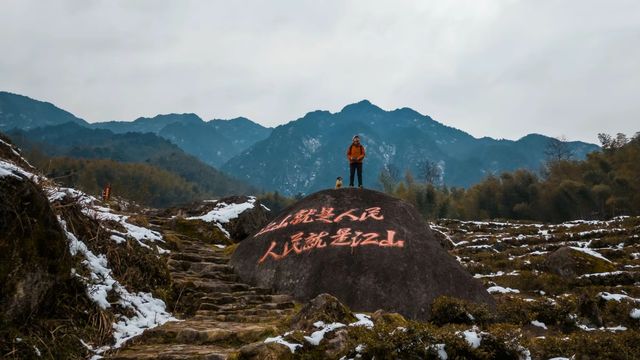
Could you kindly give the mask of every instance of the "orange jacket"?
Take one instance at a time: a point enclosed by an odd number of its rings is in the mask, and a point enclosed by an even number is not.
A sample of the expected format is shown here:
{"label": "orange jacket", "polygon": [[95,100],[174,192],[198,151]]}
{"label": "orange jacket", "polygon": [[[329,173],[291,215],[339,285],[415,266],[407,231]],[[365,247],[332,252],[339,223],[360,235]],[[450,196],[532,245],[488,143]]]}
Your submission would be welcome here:
{"label": "orange jacket", "polygon": [[347,157],[350,163],[361,163],[363,160],[365,156],[365,148],[360,143],[359,145],[351,144],[348,149],[347,152]]}

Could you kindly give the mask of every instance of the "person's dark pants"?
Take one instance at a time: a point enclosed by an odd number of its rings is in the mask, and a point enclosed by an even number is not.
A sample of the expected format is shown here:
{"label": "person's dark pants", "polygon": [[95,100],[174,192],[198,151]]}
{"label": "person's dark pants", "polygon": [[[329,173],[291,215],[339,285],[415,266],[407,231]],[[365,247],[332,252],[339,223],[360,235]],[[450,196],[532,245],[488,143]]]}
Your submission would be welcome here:
{"label": "person's dark pants", "polygon": [[358,185],[362,187],[362,163],[354,162],[350,164],[350,177],[349,186],[354,186],[354,174],[357,170]]}

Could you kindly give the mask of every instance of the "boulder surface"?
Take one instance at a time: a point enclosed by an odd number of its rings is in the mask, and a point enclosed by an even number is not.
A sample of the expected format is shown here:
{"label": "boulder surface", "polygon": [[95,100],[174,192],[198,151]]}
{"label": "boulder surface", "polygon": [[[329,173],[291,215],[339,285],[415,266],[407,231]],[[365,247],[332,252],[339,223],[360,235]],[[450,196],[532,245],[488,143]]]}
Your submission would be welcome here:
{"label": "boulder surface", "polygon": [[243,280],[261,287],[270,287],[276,291],[290,294],[299,301],[307,301],[323,293],[331,294],[355,311],[374,311],[380,309],[397,312],[412,319],[429,320],[431,305],[435,298],[445,295],[494,306],[494,301],[479,281],[473,278],[457,261],[444,250],[416,209],[409,203],[376,191],[361,189],[322,190],[303,199],[284,210],[272,222],[239,244],[231,259],[235,271]]}

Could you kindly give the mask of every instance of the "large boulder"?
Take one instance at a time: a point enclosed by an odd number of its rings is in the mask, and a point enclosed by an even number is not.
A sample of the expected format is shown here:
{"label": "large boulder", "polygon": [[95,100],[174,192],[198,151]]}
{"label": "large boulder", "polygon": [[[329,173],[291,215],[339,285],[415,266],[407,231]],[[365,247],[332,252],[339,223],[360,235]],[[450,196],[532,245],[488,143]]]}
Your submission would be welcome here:
{"label": "large boulder", "polygon": [[376,191],[360,189],[323,190],[313,194],[286,209],[269,224],[239,244],[231,259],[236,272],[244,281],[290,294],[300,301],[307,301],[323,293],[331,294],[355,311],[373,311],[380,309],[397,312],[409,318],[429,320],[431,304],[436,297],[444,295],[495,306],[494,301],[479,281],[473,278],[457,261],[444,250],[416,209],[408,203]]}
{"label": "large boulder", "polygon": [[56,286],[70,278],[71,274],[71,258],[66,237],[55,216],[43,191],[28,176],[24,171],[0,158],[0,323],[11,322],[23,322],[27,318],[40,310],[40,306]]}
{"label": "large boulder", "polygon": [[547,255],[544,263],[549,271],[563,277],[569,278],[589,273],[607,272],[615,270],[615,265],[608,260],[571,247],[562,247]]}

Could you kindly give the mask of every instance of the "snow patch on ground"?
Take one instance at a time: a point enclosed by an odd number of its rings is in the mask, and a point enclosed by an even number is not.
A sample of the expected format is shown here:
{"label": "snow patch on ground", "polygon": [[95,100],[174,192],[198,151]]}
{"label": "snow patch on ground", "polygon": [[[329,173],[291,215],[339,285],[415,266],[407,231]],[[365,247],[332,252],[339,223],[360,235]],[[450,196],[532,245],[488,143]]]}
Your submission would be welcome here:
{"label": "snow patch on ground", "polygon": [[640,309],[634,308],[630,313],[630,317],[634,319],[640,319]]}
{"label": "snow patch on ground", "polygon": [[439,344],[434,344],[429,347],[431,349],[437,352],[438,358],[441,360],[448,360],[448,355],[445,350],[445,344],[443,343]]}
{"label": "snow patch on ground", "polygon": [[[146,242],[164,242],[162,235],[157,232],[144,227],[132,224],[128,222],[129,216],[112,213],[109,208],[98,206],[86,206],[81,210],[84,214],[99,221],[111,221],[116,222],[122,226],[126,232],[122,232],[111,229],[109,230],[113,233],[110,238],[117,243],[125,242],[127,236],[137,241],[140,246],[150,249],[152,248]],[[158,252],[163,253],[167,251],[156,245]],[[54,194],[54,198],[59,195]]]}
{"label": "snow patch on ground", "polygon": [[545,323],[535,320],[531,321],[531,323],[534,326],[542,328],[546,330],[548,329]]}
{"label": "snow patch on ground", "polygon": [[[83,257],[82,263],[90,273],[89,277],[84,277],[73,271],[74,275],[79,277],[86,283],[88,296],[102,309],[112,308],[112,304],[107,299],[109,293],[114,292],[118,295],[117,305],[123,308],[130,309],[134,314],[129,317],[117,314],[116,322],[112,325],[115,343],[113,347],[117,348],[133,337],[139,335],[145,330],[158,326],[168,321],[176,320],[166,309],[166,305],[162,300],[154,298],[150,293],[139,292],[131,293],[114,278],[109,268],[106,256],[102,254],[95,254],[81,241],[72,233],[68,229],[65,221],[58,217],[59,222],[66,235],[69,242],[70,255]],[[95,351],[101,353],[110,347],[103,347]]]}
{"label": "snow patch on ground", "polygon": [[625,271],[615,271],[611,272],[605,272],[597,273],[585,274],[577,277],[580,278],[587,278],[596,276],[597,277],[610,276],[615,275],[619,275],[624,273],[628,273]]}

